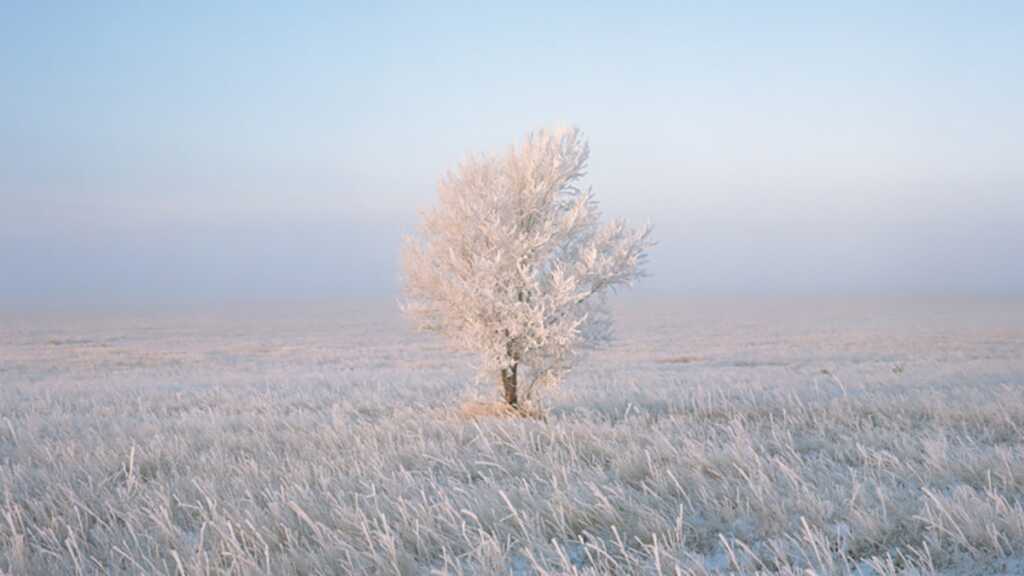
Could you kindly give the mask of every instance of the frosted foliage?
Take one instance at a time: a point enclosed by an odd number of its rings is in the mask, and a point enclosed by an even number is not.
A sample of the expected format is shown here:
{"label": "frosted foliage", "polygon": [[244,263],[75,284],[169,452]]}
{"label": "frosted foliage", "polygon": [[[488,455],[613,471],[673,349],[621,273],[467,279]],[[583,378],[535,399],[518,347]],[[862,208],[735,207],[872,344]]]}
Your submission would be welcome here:
{"label": "frosted foliage", "polygon": [[621,220],[603,223],[593,192],[579,183],[586,173],[590,148],[577,128],[534,132],[523,144],[501,156],[470,157],[440,181],[438,207],[425,214],[419,238],[407,238],[404,253],[406,309],[422,328],[441,331],[459,348],[479,353],[482,374],[518,366],[527,368],[530,375],[523,393],[527,398],[538,384],[555,384],[572,363],[578,349],[609,338],[609,320],[604,296],[608,289],[629,284],[641,274],[650,229],[632,230]]}

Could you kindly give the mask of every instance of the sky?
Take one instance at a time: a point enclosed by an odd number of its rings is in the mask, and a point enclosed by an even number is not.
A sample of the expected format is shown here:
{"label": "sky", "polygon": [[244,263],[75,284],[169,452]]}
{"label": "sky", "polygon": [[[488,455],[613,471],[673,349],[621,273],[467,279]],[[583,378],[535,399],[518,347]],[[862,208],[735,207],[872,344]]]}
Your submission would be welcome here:
{"label": "sky", "polygon": [[659,3],[293,2],[12,2],[0,8],[0,308],[398,295],[400,239],[435,201],[437,179],[470,152],[502,153],[531,130],[561,124],[577,124],[591,140],[591,184],[606,215],[654,225],[656,241],[642,290],[675,294],[716,293],[1024,293],[1024,33],[1024,2],[674,2]]}

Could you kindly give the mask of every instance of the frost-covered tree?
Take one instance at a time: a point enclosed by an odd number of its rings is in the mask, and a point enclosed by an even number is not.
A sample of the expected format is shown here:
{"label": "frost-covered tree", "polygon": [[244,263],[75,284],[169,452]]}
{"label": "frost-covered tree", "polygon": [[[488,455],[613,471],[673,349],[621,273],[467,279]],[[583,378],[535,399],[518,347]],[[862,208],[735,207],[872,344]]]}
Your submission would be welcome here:
{"label": "frost-covered tree", "polygon": [[506,402],[514,408],[542,386],[556,383],[572,364],[580,348],[606,339],[610,332],[605,297],[607,290],[630,283],[641,275],[650,229],[633,230],[620,221],[603,223],[591,188],[581,188],[590,149],[577,128],[532,132],[523,144],[499,156],[472,156],[439,182],[439,206],[424,215],[419,238],[407,238],[403,253],[406,296],[404,309],[425,329],[441,331],[459,348],[480,353],[482,373],[496,374]]}

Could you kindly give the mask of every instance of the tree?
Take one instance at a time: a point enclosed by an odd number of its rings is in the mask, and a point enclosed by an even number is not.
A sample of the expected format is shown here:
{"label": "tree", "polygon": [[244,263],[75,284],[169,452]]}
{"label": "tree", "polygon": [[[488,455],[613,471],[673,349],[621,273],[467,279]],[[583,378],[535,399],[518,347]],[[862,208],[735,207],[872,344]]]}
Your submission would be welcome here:
{"label": "tree", "polygon": [[589,156],[589,146],[577,128],[533,132],[522,145],[499,156],[471,156],[440,180],[439,205],[424,215],[418,238],[407,238],[403,251],[406,299],[403,308],[424,329],[440,331],[458,348],[479,353],[481,373],[496,373],[506,402],[515,409],[541,387],[557,383],[573,363],[580,348],[608,339],[610,325],[605,296],[608,290],[629,284],[641,276],[650,229],[633,230],[620,220],[602,224],[596,200],[590,188],[580,188]]}

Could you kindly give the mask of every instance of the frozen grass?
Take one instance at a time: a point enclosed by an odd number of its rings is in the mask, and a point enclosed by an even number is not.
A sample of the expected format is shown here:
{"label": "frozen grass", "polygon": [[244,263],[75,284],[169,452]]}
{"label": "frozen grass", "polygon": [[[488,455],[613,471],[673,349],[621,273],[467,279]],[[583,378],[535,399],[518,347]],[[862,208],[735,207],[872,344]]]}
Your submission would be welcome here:
{"label": "frozen grass", "polygon": [[[372,306],[182,317],[6,319],[0,327],[0,574],[492,574],[496,573],[665,574],[745,573],[814,574],[1019,574],[1024,568],[1024,314],[1021,302],[654,302],[621,310],[617,344],[596,353],[549,399],[546,419],[497,417],[465,409],[473,371],[429,337],[414,335],[386,308]],[[476,390],[496,395],[489,382]]]}

